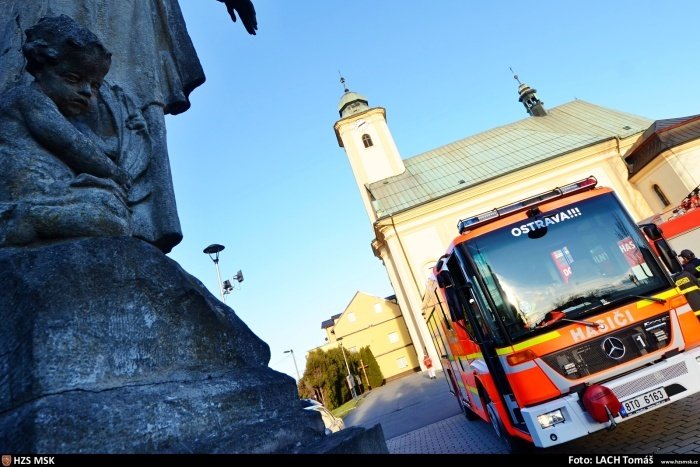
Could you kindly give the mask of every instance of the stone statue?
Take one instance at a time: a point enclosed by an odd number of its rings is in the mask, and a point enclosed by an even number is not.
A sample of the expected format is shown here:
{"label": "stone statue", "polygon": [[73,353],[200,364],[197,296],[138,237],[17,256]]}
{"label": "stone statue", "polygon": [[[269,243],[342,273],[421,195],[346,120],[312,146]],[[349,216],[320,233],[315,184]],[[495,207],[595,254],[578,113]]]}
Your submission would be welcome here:
{"label": "stone statue", "polygon": [[0,166],[2,170],[0,181],[0,245],[25,245],[42,238],[90,236],[118,236],[131,234],[131,215],[127,204],[130,175],[117,165],[116,156],[105,148],[105,143],[87,127],[80,131],[80,118],[89,113],[92,101],[109,69],[111,56],[94,35],[64,15],[59,17],[46,17],[27,31],[27,40],[23,48],[27,61],[26,71],[36,79],[31,84],[15,86],[0,96]]}
{"label": "stone statue", "polygon": [[[61,181],[53,193],[42,193],[41,200],[35,199],[46,181],[26,173],[22,183],[28,183],[26,191],[19,181],[4,179],[0,191],[0,245],[21,245],[44,239],[89,236],[129,235],[143,239],[168,253],[182,238],[172,183],[166,140],[164,114],[177,114],[189,109],[189,93],[204,82],[205,77],[186,28],[177,0],[141,0],[134,2],[107,0],[3,0],[0,10],[0,30],[4,49],[0,59],[0,93],[18,105],[23,98],[39,102],[40,83],[31,84],[33,76],[23,50],[24,32],[38,23],[41,17],[66,15],[96,36],[104,49],[112,51],[111,64],[102,84],[93,90],[92,105],[70,115],[60,108],[50,110],[62,114],[63,129],[52,128],[91,156],[67,149],[56,155],[56,150],[45,146],[40,135],[25,132],[24,137],[33,139],[33,153],[47,151],[61,168],[49,176]],[[257,28],[255,10],[250,0],[218,0],[224,4],[234,22],[237,13],[247,31],[254,35]],[[104,203],[109,213],[84,212],[85,203],[94,207]],[[2,156],[1,165],[19,163]],[[12,149],[1,141],[3,154]],[[47,169],[45,157],[36,164]],[[70,157],[90,166],[86,170]],[[44,92],[44,104],[51,106],[46,100],[49,95]]]}
{"label": "stone statue", "polygon": [[[184,112],[189,106],[188,94],[205,80],[176,0],[1,0],[0,5],[0,255],[0,270],[4,273],[0,296],[0,320],[7,329],[0,340],[0,445],[9,452],[40,453],[388,453],[380,425],[370,432],[355,426],[326,437],[320,415],[302,409],[295,380],[268,367],[271,349],[229,308],[165,254],[181,240],[166,145],[164,115]],[[251,0],[221,0],[235,22],[239,17],[250,35],[258,28]]]}

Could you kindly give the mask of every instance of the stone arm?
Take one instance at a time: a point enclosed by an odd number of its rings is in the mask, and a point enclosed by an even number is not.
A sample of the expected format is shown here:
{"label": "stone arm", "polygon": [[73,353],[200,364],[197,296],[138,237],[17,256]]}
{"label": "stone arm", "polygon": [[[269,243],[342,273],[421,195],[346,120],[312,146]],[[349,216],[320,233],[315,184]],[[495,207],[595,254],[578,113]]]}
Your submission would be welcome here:
{"label": "stone arm", "polygon": [[39,91],[30,88],[26,99],[22,99],[20,108],[31,136],[77,173],[84,173],[103,178],[110,178],[127,188],[129,183],[128,176],[126,172],[115,164],[94,141],[82,133],[60,113],[52,101],[45,95]]}
{"label": "stone arm", "polygon": [[252,35],[256,35],[257,26],[257,22],[255,9],[251,0],[217,0],[225,4],[228,12],[233,22],[237,22],[236,13],[237,12],[247,32]]}

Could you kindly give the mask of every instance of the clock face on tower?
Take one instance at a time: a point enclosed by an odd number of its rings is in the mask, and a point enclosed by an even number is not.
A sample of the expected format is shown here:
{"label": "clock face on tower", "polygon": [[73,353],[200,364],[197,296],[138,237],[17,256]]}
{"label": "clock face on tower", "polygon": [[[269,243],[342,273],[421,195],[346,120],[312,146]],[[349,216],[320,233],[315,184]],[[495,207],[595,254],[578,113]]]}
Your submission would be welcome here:
{"label": "clock face on tower", "polygon": [[354,123],[354,130],[360,139],[362,143],[365,148],[371,148],[374,144],[370,135],[370,127],[364,120],[360,119]]}

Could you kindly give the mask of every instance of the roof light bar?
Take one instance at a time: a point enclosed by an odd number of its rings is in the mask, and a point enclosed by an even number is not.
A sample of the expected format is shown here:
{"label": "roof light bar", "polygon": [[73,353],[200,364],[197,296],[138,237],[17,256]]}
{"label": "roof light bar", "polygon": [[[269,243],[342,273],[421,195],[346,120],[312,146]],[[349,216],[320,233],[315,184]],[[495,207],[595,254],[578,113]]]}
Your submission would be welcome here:
{"label": "roof light bar", "polygon": [[504,215],[523,210],[539,203],[585,191],[594,188],[597,184],[597,180],[593,175],[588,178],[536,195],[480,214],[466,219],[460,220],[457,225],[459,234],[461,234],[476,227],[490,222]]}

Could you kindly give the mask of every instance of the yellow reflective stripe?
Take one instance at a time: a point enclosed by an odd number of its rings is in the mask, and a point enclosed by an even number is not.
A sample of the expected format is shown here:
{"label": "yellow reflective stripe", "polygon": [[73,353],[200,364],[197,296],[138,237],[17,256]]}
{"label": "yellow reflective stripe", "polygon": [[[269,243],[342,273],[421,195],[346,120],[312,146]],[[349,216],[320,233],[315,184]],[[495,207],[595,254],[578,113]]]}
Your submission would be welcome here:
{"label": "yellow reflective stripe", "polygon": [[655,298],[664,299],[668,299],[676,296],[680,294],[680,292],[676,289],[678,288],[674,288],[666,291],[653,296]]}
{"label": "yellow reflective stripe", "polygon": [[469,386],[468,389],[469,391],[478,396],[479,395],[478,392],[477,388],[473,386]]}
{"label": "yellow reflective stripe", "polygon": [[562,335],[557,331],[554,331],[547,333],[529,340],[522,342],[513,346],[513,350],[516,352],[520,351],[532,346],[558,338]]}
{"label": "yellow reflective stripe", "polygon": [[513,346],[499,349],[496,349],[497,355],[501,356],[508,355],[512,353],[520,351],[525,349],[560,337],[560,333],[557,331],[554,331],[547,333],[528,340],[524,341]]}
{"label": "yellow reflective stripe", "polygon": [[680,290],[679,288],[679,292],[682,294],[687,294],[687,293],[692,291],[699,290],[700,289],[698,286],[694,285],[693,286]]}
{"label": "yellow reflective stripe", "polygon": [[478,358],[482,358],[483,356],[484,355],[480,352],[478,352],[476,353],[469,354],[465,357],[468,359],[472,359],[471,360]]}
{"label": "yellow reflective stripe", "polygon": [[496,349],[496,351],[497,355],[501,356],[504,355],[508,355],[514,352],[514,351],[513,347],[508,347],[504,348]]}
{"label": "yellow reflective stripe", "polygon": [[696,311],[695,310],[694,314],[699,317],[700,317],[700,310]]}

